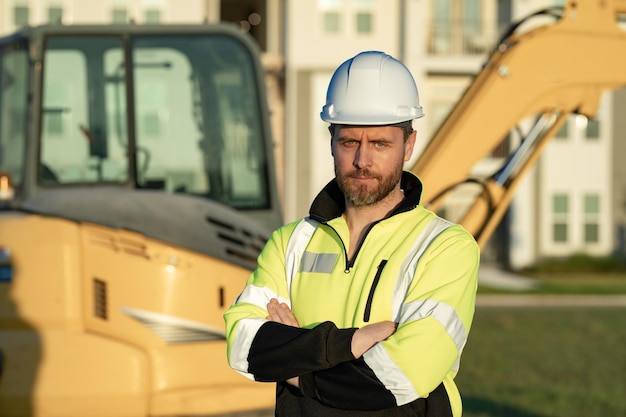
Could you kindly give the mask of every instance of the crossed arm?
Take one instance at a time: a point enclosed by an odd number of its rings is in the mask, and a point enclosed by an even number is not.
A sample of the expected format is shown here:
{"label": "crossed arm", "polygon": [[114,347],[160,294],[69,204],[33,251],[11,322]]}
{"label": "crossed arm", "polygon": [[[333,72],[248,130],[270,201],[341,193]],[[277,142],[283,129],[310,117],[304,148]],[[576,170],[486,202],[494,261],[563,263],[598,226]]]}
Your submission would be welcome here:
{"label": "crossed arm", "polygon": [[[359,328],[354,334],[351,343],[351,350],[355,359],[359,358],[368,350],[377,343],[386,339],[396,331],[397,323],[390,321],[382,321]],[[274,297],[267,305],[268,314],[267,319],[275,322],[294,327],[300,327],[298,321],[289,307],[286,303],[280,303]],[[299,377],[294,377],[287,380],[288,383],[295,386],[299,386]]]}

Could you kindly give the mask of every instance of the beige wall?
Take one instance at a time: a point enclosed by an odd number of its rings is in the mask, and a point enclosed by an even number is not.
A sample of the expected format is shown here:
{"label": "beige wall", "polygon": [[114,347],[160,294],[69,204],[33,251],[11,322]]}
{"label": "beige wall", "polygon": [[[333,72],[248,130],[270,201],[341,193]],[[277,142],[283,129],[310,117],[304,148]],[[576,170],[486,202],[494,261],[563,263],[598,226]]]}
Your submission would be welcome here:
{"label": "beige wall", "polygon": [[329,150],[326,126],[319,117],[320,109],[324,103],[326,88],[334,69],[345,60],[364,50],[380,50],[397,57],[400,53],[400,49],[399,0],[373,1],[373,32],[367,35],[357,35],[354,25],[356,1],[347,1],[341,12],[342,28],[339,34],[327,35],[323,29],[323,15],[317,0],[287,0],[285,41],[287,69],[286,77],[287,105],[285,113],[285,189],[284,214],[287,222],[307,214],[311,202],[323,184],[334,176]]}
{"label": "beige wall", "polygon": [[[432,20],[431,10],[436,0],[373,0],[374,32],[366,36],[356,34],[354,28],[355,0],[345,0],[342,32],[338,35],[324,34],[319,0],[267,0],[268,19],[271,19],[268,43],[269,53],[263,57],[268,71],[268,88],[274,135],[278,180],[285,221],[291,221],[306,214],[313,197],[332,174],[332,162],[326,144],[328,139],[324,124],[319,118],[319,111],[324,101],[325,89],[333,70],[344,60],[363,50],[379,49],[402,59],[411,70],[416,80],[426,116],[415,122],[420,141],[419,152],[439,125],[442,100],[454,104],[471,78],[480,68],[486,57],[457,56],[453,58],[429,56],[426,50],[426,41]],[[541,166],[518,192],[516,202],[515,233],[519,233],[515,240],[524,242],[518,249],[528,254],[520,257],[525,264],[535,256],[529,252],[535,247],[545,251],[546,244],[536,240],[545,224],[547,194],[540,194],[538,183],[555,188],[577,186],[562,183],[563,168],[559,166],[562,155],[552,158],[548,152]],[[619,158],[626,150],[626,141],[621,139],[613,144],[608,136],[603,144],[612,151],[612,163],[607,163],[611,170],[595,172],[594,182],[609,184],[602,191],[611,202],[612,225],[626,223],[626,179],[626,174]],[[169,23],[200,22],[207,16],[214,22],[219,16],[220,0],[162,0],[162,20]],[[61,0],[65,10],[65,23],[109,23],[113,0]],[[554,0],[515,0],[512,6],[514,20],[554,4]],[[0,0],[0,32],[12,31],[13,8],[14,0]],[[31,0],[33,24],[45,22],[47,0]],[[141,0],[127,0],[130,16],[142,23],[145,2]],[[559,152],[573,152],[573,158],[584,158],[592,152],[607,156],[606,150],[578,150],[574,147],[567,147]],[[611,121],[616,139],[626,135],[626,128],[618,117]],[[483,0],[485,19],[495,18],[495,1]],[[614,99],[615,108],[626,106],[625,92]]]}
{"label": "beige wall", "polygon": [[[613,195],[612,204],[613,219],[612,224],[614,228],[612,235],[615,240],[614,244],[620,252],[621,256],[626,256],[626,247],[621,245],[626,245],[626,242],[622,239],[626,239],[626,164],[623,163],[626,156],[626,118],[622,117],[615,117],[613,120],[613,147],[611,151],[612,155],[612,177],[614,181],[612,191]],[[613,104],[616,111],[626,108],[626,88],[613,93]]]}
{"label": "beige wall", "polygon": [[[40,0],[31,0],[25,3],[14,0],[0,0],[0,33],[7,33],[16,29],[13,23],[13,12],[15,4],[29,4],[29,23],[33,25],[47,23],[49,5],[60,5],[64,8],[63,24],[105,24],[111,22],[111,11],[116,3],[112,1],[80,0],[56,0],[51,2]],[[148,7],[161,9],[162,22],[173,23],[201,23],[206,15],[207,5],[206,0],[180,0],[172,1],[164,0],[160,2],[148,3],[141,0],[127,0],[126,4],[129,19],[133,19],[138,23],[142,23],[145,19],[145,11]]]}
{"label": "beige wall", "polygon": [[286,52],[290,64],[299,68],[321,68],[336,67],[339,63],[361,51],[376,49],[382,50],[392,55],[398,55],[399,24],[397,24],[398,18],[398,0],[375,1],[373,10],[374,20],[373,24],[374,32],[369,35],[357,35],[354,26],[354,15],[356,11],[350,6],[355,2],[347,2],[347,6],[342,11],[342,32],[337,35],[328,35],[323,32],[323,16],[316,0],[289,0],[286,19],[287,29],[287,45]]}

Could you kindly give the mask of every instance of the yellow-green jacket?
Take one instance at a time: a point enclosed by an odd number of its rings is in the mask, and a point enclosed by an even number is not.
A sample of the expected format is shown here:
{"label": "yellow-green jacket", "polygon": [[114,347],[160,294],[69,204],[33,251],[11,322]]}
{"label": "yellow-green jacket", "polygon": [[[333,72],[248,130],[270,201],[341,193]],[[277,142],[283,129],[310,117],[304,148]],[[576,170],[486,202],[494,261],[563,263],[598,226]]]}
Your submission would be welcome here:
{"label": "yellow-green jacket", "polygon": [[[368,416],[422,415],[427,416],[461,416],[461,398],[453,380],[458,370],[461,353],[466,342],[474,313],[479,252],[476,242],[462,227],[443,220],[419,204],[422,187],[417,177],[405,171],[401,182],[406,198],[389,216],[371,226],[352,259],[348,259],[345,242],[349,242],[348,228],[343,218],[344,197],[333,179],[312,203],[309,217],[287,225],[274,232],[258,259],[258,267],[251,275],[244,290],[225,315],[229,363],[234,369],[255,380],[278,382],[276,412],[277,416],[345,416],[360,410],[372,412]],[[351,354],[351,338],[356,329],[385,319],[399,323],[395,334],[374,346],[358,360]],[[266,305],[272,297],[288,303],[302,328],[291,327],[266,320]],[[279,382],[299,375],[300,389]]]}

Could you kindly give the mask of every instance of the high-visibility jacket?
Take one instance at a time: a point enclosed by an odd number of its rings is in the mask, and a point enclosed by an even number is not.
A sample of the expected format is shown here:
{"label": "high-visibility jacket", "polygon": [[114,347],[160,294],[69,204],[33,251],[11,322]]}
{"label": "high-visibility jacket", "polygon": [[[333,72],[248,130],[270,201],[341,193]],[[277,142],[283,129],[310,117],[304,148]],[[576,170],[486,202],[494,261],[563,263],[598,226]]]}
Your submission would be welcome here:
{"label": "high-visibility jacket", "polygon": [[[461,227],[440,218],[419,204],[422,186],[418,178],[404,171],[401,184],[405,197],[392,213],[369,228],[352,258],[348,259],[346,245],[350,240],[348,227],[342,215],[345,208],[344,198],[335,180],[331,181],[313,201],[309,217],[286,225],[274,232],[258,259],[258,267],[251,275],[242,293],[225,314],[229,364],[237,371],[257,381],[277,381],[276,416],[305,416],[456,416],[461,416],[461,399],[454,381],[462,351],[467,340],[474,312],[480,250],[472,236]],[[387,339],[377,344],[356,360],[351,352],[351,338],[357,329],[369,324],[387,320],[398,322],[397,331]],[[289,304],[301,328],[288,326],[267,320],[267,304],[272,297]],[[281,382],[298,375],[300,389]]]}

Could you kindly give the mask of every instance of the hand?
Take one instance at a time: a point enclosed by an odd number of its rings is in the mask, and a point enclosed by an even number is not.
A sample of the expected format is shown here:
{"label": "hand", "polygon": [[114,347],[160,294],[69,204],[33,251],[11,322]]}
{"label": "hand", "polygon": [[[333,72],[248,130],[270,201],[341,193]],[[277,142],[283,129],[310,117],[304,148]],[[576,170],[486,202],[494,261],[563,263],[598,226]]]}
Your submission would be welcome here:
{"label": "hand", "polygon": [[300,327],[298,322],[293,313],[289,307],[286,303],[279,303],[277,299],[272,298],[267,305],[268,316],[266,318],[272,321],[295,327]]}
{"label": "hand", "polygon": [[365,326],[357,330],[353,336],[351,346],[352,353],[355,358],[359,358],[368,350],[377,343],[386,339],[393,334],[394,334],[397,328],[397,323],[390,321],[382,321]]}
{"label": "hand", "polygon": [[[267,319],[272,321],[291,326],[296,327],[300,327],[298,322],[293,313],[289,307],[286,303],[279,303],[277,299],[272,298],[267,305],[268,314]],[[295,377],[289,378],[286,382],[291,385],[299,388],[299,377]]]}

